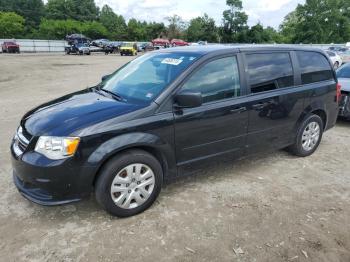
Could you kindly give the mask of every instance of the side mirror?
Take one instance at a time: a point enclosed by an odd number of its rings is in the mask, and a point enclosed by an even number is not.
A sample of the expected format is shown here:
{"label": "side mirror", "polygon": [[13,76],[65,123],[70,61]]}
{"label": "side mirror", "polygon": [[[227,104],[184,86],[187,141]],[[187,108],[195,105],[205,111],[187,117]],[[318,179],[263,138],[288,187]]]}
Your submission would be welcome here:
{"label": "side mirror", "polygon": [[192,108],[201,106],[203,102],[202,100],[202,96],[200,92],[196,92],[188,90],[183,90],[176,94],[175,98],[176,106],[182,108]]}
{"label": "side mirror", "polygon": [[101,78],[102,82],[108,79],[111,75],[106,75]]}

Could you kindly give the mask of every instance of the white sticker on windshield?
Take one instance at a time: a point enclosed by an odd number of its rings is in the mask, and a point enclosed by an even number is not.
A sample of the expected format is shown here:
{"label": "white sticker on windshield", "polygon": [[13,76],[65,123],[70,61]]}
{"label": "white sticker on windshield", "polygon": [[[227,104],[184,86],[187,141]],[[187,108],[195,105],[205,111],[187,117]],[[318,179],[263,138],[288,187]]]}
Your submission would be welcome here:
{"label": "white sticker on windshield", "polygon": [[160,63],[165,64],[176,65],[176,66],[182,63],[184,61],[180,59],[168,58],[166,58]]}

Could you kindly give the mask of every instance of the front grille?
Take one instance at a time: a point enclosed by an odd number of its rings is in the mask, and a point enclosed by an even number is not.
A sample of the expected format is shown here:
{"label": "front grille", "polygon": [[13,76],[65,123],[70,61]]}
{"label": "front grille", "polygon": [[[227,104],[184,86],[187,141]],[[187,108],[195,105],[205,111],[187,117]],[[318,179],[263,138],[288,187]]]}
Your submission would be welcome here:
{"label": "front grille", "polygon": [[29,144],[31,138],[32,138],[30,134],[24,131],[24,129],[20,126],[17,130],[14,140],[13,147],[14,151],[16,154],[18,156],[23,154],[27,148]]}

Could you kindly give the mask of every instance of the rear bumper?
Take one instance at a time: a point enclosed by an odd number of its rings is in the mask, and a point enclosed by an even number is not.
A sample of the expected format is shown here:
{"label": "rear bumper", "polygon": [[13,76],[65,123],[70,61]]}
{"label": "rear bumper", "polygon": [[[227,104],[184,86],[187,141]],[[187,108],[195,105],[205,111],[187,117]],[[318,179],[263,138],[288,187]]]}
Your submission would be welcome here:
{"label": "rear bumper", "polygon": [[350,118],[350,94],[342,94],[339,105],[339,116],[347,118]]}

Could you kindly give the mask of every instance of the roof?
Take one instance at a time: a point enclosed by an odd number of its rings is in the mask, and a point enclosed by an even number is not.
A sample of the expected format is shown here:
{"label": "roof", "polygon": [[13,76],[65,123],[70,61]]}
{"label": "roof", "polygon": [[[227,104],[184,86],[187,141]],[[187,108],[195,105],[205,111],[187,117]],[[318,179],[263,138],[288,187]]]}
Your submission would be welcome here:
{"label": "roof", "polygon": [[322,52],[322,50],[317,48],[300,46],[290,45],[224,45],[216,44],[214,45],[203,45],[195,46],[177,47],[166,49],[162,49],[158,51],[163,52],[183,52],[196,53],[202,55],[218,52],[231,51],[239,52],[240,51],[291,51],[295,50],[302,51],[317,51]]}

